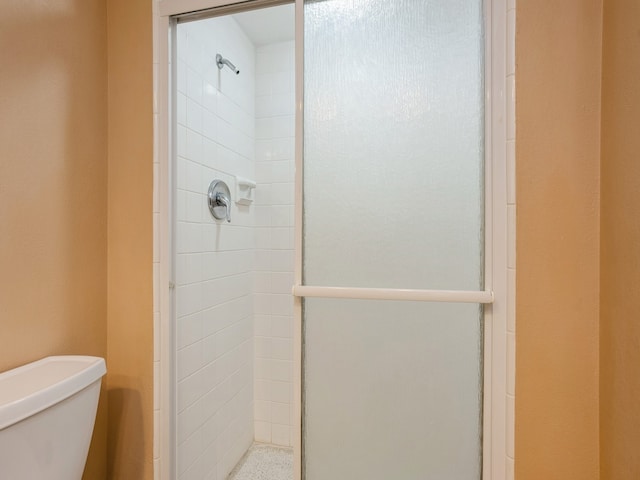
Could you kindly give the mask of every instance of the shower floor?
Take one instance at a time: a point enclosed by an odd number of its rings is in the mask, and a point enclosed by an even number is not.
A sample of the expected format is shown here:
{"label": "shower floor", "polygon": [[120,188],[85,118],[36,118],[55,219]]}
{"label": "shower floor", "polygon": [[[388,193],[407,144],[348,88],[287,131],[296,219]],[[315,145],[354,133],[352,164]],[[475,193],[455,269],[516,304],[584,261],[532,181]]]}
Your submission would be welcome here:
{"label": "shower floor", "polygon": [[228,477],[228,480],[293,480],[293,453],[292,449],[283,448],[260,444],[254,444],[248,451]]}

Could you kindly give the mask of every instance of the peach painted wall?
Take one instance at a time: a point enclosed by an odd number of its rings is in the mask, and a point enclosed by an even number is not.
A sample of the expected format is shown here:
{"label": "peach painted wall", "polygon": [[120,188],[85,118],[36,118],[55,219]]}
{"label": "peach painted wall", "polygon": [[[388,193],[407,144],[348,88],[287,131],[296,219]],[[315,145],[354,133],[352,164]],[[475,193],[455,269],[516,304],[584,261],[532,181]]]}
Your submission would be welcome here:
{"label": "peach painted wall", "polygon": [[599,241],[600,95],[602,0],[517,1],[516,51],[517,261],[517,355],[515,455],[515,480],[597,480],[599,475]]}
{"label": "peach painted wall", "polygon": [[[0,9],[0,212],[0,372],[49,355],[80,354],[106,357],[107,205],[106,110],[107,106],[106,61],[106,6],[104,0],[61,0],[45,2],[33,0],[3,0]],[[106,396],[103,389],[93,440],[85,475],[90,480],[105,478],[106,462]]]}
{"label": "peach painted wall", "polygon": [[152,4],[150,0],[108,0],[108,157],[109,161],[108,184],[108,320],[109,410],[108,454],[109,478],[127,480],[145,480],[153,478],[153,336],[152,259],[153,245],[152,222],[153,156]]}
{"label": "peach painted wall", "polygon": [[602,122],[601,287],[601,367],[600,372],[601,480],[635,480],[640,478],[640,224],[640,109],[640,3],[636,0],[605,0],[604,5]]}

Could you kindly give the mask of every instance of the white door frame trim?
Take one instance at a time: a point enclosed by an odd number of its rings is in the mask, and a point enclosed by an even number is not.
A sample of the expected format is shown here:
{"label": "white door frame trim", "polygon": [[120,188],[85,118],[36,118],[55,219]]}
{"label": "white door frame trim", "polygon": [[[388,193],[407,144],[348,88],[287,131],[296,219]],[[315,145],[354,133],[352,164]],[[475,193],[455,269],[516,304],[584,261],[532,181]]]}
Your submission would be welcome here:
{"label": "white door frame trim", "polygon": [[[486,213],[485,290],[493,292],[494,302],[485,306],[483,441],[483,478],[490,480],[507,480],[512,477],[513,458],[508,455],[508,441],[513,442],[514,418],[507,405],[507,371],[516,369],[514,354],[507,355],[508,315],[507,300],[514,301],[514,284],[508,282],[508,268],[514,269],[515,265],[509,265],[508,254],[515,242],[507,213],[508,196],[507,183],[512,180],[507,167],[508,132],[513,131],[515,119],[512,114],[513,91],[508,89],[507,80],[509,73],[507,45],[515,44],[513,28],[507,29],[508,0],[485,0],[485,187]],[[158,200],[154,244],[159,253],[157,285],[154,290],[155,302],[159,305],[160,317],[155,326],[158,366],[155,370],[154,463],[155,477],[164,480],[175,480],[175,448],[173,444],[175,417],[175,390],[172,386],[175,369],[175,328],[172,311],[173,300],[172,225],[173,216],[170,183],[173,177],[171,155],[175,145],[171,124],[173,108],[171,104],[172,50],[174,43],[170,38],[175,22],[174,16],[231,5],[255,6],[262,1],[206,0],[154,0],[154,71],[155,109],[154,114],[154,148],[158,169],[154,187]],[[294,284],[302,285],[302,172],[302,82],[303,0],[296,0],[296,171],[295,202],[296,215]],[[294,299],[294,408],[299,428],[301,423],[301,393],[302,313],[300,296]],[[295,479],[301,479],[301,429],[294,427]]]}

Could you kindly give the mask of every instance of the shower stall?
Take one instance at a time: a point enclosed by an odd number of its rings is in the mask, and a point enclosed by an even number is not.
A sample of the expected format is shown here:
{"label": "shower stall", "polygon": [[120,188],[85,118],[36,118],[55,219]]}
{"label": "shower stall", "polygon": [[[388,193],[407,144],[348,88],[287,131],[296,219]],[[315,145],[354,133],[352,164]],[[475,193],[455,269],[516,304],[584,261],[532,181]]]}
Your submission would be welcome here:
{"label": "shower stall", "polygon": [[226,478],[254,441],[291,448],[293,386],[293,300],[290,294],[293,283],[293,206],[295,103],[294,78],[294,5],[270,8],[268,15],[284,26],[276,31],[268,31],[262,22],[265,11],[257,10],[177,24],[176,32],[176,169],[175,173],[176,385],[176,416],[177,478],[204,478],[215,473],[216,478]]}
{"label": "shower stall", "polygon": [[506,197],[502,148],[505,143],[504,94],[504,60],[494,53],[506,6],[496,1],[403,0],[399,2],[324,0],[229,2],[202,0],[189,11],[169,0],[161,17],[167,36],[166,122],[166,244],[162,279],[169,285],[163,315],[164,401],[159,449],[166,460],[160,478],[177,480],[266,478],[270,480],[384,479],[505,479],[505,351]]}

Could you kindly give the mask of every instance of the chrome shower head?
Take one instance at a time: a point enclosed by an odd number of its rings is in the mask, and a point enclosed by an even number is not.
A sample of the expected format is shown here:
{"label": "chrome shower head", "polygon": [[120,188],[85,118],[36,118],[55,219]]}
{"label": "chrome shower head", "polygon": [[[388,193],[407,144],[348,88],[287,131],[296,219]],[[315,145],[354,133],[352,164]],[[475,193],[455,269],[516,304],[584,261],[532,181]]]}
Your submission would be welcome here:
{"label": "chrome shower head", "polygon": [[216,63],[219,69],[221,69],[226,65],[237,75],[241,72],[237,69],[233,63],[232,63],[227,59],[222,57],[221,54],[217,54],[216,57]]}

